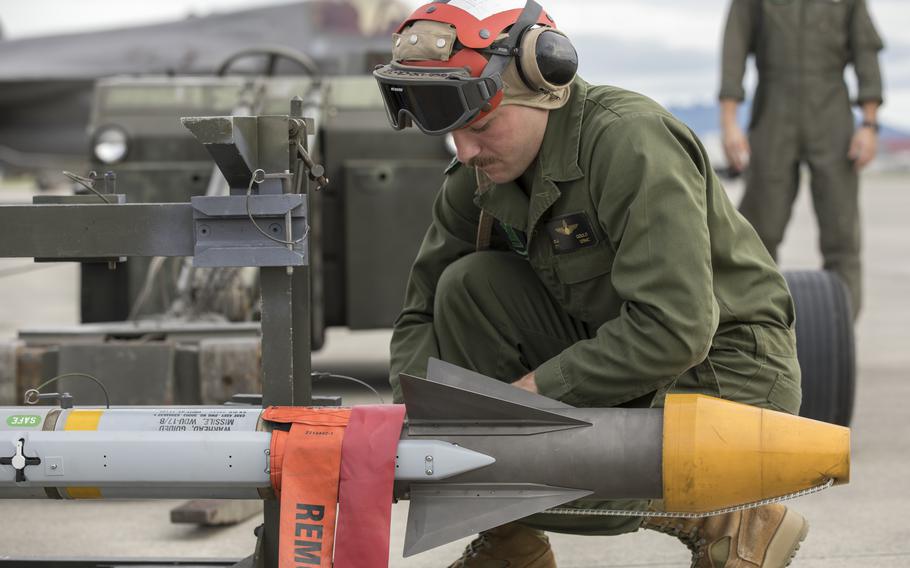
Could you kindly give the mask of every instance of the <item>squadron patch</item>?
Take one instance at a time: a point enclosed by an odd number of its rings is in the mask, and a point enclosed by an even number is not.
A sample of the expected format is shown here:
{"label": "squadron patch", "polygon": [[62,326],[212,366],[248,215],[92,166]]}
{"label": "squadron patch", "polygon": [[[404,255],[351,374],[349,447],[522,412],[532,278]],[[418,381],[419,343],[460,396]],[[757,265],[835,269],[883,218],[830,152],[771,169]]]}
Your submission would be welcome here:
{"label": "squadron patch", "polygon": [[587,214],[583,212],[579,212],[555,218],[547,222],[545,226],[555,253],[560,254],[570,252],[597,244],[597,237],[590,224]]}

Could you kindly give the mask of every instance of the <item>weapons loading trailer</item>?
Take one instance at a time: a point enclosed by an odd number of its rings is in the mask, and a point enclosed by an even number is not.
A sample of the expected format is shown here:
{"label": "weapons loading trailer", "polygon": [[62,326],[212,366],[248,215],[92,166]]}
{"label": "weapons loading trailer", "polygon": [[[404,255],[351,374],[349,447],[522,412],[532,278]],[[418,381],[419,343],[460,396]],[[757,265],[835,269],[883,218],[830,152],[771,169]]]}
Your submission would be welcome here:
{"label": "weapons loading trailer", "polygon": [[[129,204],[119,195],[115,203],[101,204],[63,203],[0,207],[0,257],[29,257],[60,261],[127,258],[136,256],[189,257],[202,266],[254,266],[260,269],[262,308],[262,406],[302,406],[311,404],[309,242],[309,172],[296,148],[299,143],[306,149],[307,133],[313,131],[313,123],[303,118],[300,99],[294,99],[289,116],[186,118],[185,123],[209,151],[232,186],[228,197],[194,197],[191,203],[155,204]],[[267,499],[255,554],[239,562],[234,561],[165,559],[152,561],[13,559],[0,559],[0,566],[64,566],[69,567],[149,565],[186,566],[244,566],[270,568],[277,566],[278,502]],[[271,174],[257,184],[251,181],[256,170]],[[270,238],[260,227],[278,235]]]}
{"label": "weapons loading trailer", "polygon": [[[176,116],[281,114],[291,93],[301,93],[306,116],[316,117],[318,129],[308,133],[312,155],[325,164],[330,189],[310,195],[311,338],[314,351],[321,347],[326,327],[346,327],[352,330],[389,328],[397,315],[412,260],[430,220],[428,213],[451,155],[443,138],[427,140],[420,133],[391,131],[373,78],[365,76],[242,77],[117,77],[99,81],[94,92],[90,135],[93,141],[92,168],[99,171],[115,169],[115,182],[105,175],[103,192],[113,185],[123,189],[130,203],[181,203],[195,195],[224,193],[228,190],[218,169]],[[125,263],[102,258],[81,263],[81,326],[21,329],[15,342],[0,342],[0,403],[11,404],[42,380],[76,370],[94,369],[100,375],[113,372],[130,379],[110,385],[117,404],[219,404],[230,398],[229,391],[248,391],[260,381],[255,272],[244,269],[186,269],[188,264],[180,258],[159,259],[157,272],[149,268],[156,260],[136,256]],[[222,294],[220,272],[243,272],[241,288],[230,294]],[[82,401],[99,402],[93,385],[68,381],[68,389]],[[118,133],[118,159],[111,161],[110,133]],[[84,203],[98,203],[97,196],[83,195]],[[210,313],[229,321],[211,321]]]}

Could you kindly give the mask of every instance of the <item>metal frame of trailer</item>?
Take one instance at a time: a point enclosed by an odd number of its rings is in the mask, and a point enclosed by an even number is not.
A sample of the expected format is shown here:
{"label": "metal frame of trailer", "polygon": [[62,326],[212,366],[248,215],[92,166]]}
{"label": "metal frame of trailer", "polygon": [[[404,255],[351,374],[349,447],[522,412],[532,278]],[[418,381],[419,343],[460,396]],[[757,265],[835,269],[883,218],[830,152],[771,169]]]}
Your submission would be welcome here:
{"label": "metal frame of trailer", "polygon": [[[231,186],[229,197],[195,196],[189,204],[127,204],[123,195],[108,195],[96,204],[86,204],[84,195],[52,204],[0,206],[0,257],[29,257],[47,261],[83,261],[119,263],[133,256],[193,257],[195,266],[216,267],[254,266],[260,268],[262,311],[262,406],[304,406],[312,403],[309,247],[309,181],[321,177],[322,171],[307,155],[307,133],[314,131],[312,121],[302,117],[302,100],[295,96],[288,116],[184,118],[184,123],[205,146]],[[83,567],[156,566],[231,566],[257,568],[277,568],[279,504],[276,500],[266,500],[255,553],[244,561],[223,560],[0,559],[0,566]],[[257,169],[268,174],[253,183]]]}

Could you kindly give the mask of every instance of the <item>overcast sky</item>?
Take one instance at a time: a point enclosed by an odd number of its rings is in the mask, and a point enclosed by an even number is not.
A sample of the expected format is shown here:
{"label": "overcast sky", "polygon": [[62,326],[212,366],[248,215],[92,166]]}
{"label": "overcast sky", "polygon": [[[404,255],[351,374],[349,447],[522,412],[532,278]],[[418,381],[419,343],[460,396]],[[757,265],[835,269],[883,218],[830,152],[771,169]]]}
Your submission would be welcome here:
{"label": "overcast sky", "polygon": [[[571,37],[578,38],[582,75],[592,82],[606,82],[646,93],[665,104],[683,104],[712,101],[716,92],[719,42],[729,0],[543,0],[543,4]],[[0,24],[7,39],[173,20],[191,14],[202,15],[279,3],[274,0],[159,0],[155,2],[116,0],[0,0]],[[910,0],[866,0],[888,48],[883,56],[887,103],[882,115],[886,121],[910,129]],[[415,7],[423,3],[419,0],[407,0]]]}

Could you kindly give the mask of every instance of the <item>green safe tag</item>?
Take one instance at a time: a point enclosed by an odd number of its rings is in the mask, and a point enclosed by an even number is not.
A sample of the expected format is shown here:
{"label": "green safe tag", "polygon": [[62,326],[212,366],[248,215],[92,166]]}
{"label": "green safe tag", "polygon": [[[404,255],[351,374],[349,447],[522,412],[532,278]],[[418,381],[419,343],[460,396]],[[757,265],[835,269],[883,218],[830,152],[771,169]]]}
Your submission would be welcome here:
{"label": "green safe tag", "polygon": [[8,426],[12,427],[23,428],[35,427],[40,426],[42,420],[40,416],[36,415],[14,415],[7,417],[6,421]]}

